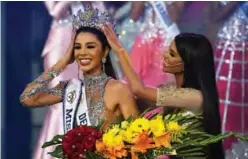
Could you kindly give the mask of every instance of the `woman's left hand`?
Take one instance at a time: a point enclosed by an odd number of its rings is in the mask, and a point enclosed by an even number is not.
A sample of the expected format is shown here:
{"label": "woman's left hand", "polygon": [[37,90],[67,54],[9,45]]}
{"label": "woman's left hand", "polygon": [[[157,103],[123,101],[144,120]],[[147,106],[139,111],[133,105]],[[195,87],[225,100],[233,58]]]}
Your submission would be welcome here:
{"label": "woman's left hand", "polygon": [[115,53],[118,53],[119,52],[121,48],[123,48],[117,36],[113,30],[112,26],[111,26],[108,24],[103,24],[101,27],[101,28],[105,35],[111,48],[112,48]]}

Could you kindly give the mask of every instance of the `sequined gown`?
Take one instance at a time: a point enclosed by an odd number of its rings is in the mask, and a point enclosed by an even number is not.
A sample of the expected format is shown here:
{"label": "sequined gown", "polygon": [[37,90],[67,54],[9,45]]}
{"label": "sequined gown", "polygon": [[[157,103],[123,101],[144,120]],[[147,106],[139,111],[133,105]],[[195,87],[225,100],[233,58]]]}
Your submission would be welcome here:
{"label": "sequined gown", "polygon": [[[219,93],[220,101],[220,111],[222,119],[222,132],[224,133],[229,131],[233,131],[241,133],[246,134],[248,133],[248,18],[241,6],[238,6],[234,12],[230,14],[218,32],[218,39],[216,43],[215,61],[216,65],[216,72],[217,84]],[[229,149],[231,145],[235,140],[234,138],[230,138],[225,141],[224,142],[225,149]],[[224,6],[229,3],[223,1],[220,5]],[[246,3],[247,7],[247,2],[242,3]]]}

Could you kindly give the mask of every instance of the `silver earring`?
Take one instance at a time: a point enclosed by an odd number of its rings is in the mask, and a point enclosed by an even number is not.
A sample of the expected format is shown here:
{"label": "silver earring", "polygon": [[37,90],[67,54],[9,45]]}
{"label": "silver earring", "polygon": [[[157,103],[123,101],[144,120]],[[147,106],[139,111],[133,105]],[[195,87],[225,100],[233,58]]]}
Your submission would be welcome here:
{"label": "silver earring", "polygon": [[103,64],[106,63],[106,58],[102,58],[102,62]]}

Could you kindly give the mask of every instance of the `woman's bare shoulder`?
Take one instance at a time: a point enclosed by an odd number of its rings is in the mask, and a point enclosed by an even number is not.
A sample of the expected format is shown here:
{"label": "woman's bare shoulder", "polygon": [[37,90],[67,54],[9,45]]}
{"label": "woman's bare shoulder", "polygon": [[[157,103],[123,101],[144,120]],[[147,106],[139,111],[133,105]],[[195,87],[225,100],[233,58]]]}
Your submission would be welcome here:
{"label": "woman's bare shoulder", "polygon": [[106,103],[109,108],[113,106],[119,105],[123,99],[124,97],[128,96],[130,99],[134,97],[133,96],[127,85],[117,80],[111,79],[110,79],[106,85],[105,89],[104,98],[105,96],[105,101]]}
{"label": "woman's bare shoulder", "polygon": [[108,90],[112,92],[114,92],[120,94],[124,93],[124,92],[128,93],[130,91],[127,85],[122,82],[118,80],[112,79],[110,79],[107,84],[106,86],[106,90]]}

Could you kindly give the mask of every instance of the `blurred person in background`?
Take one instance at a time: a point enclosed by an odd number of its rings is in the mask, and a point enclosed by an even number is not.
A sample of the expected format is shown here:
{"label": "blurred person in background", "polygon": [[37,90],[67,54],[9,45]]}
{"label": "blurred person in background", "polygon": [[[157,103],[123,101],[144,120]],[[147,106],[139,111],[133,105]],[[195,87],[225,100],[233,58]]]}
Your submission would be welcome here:
{"label": "blurred person in background", "polygon": [[[119,34],[119,38],[124,47],[129,51],[132,49],[136,35],[140,32],[142,25],[145,23],[144,18],[144,3],[146,2],[138,1],[133,1],[131,2],[126,2],[121,4],[116,2],[108,2],[109,6],[113,11],[112,15],[114,19],[115,19],[117,23],[116,28],[117,26],[117,31]],[[117,75],[118,79],[123,79],[123,75],[122,70],[116,57],[115,54],[111,53],[110,55],[112,63],[114,67],[116,75]]]}
{"label": "blurred person in background", "polygon": [[[185,2],[173,2],[152,2],[140,3],[140,5],[145,5],[145,9],[144,12],[145,16],[144,23],[139,34],[136,36],[133,47],[131,50],[130,56],[133,66],[135,70],[141,78],[146,85],[150,85],[155,87],[163,83],[169,83],[174,82],[174,78],[168,74],[162,72],[162,51],[168,47],[168,45],[175,36],[180,33],[179,29],[177,27],[177,23],[184,8]],[[159,7],[163,8],[164,14]]]}
{"label": "blurred person in background", "polygon": [[[170,2],[162,3],[158,2],[160,7],[162,7],[166,14],[159,12],[159,9],[155,7],[154,2],[144,2],[140,1],[138,2],[133,2],[129,4],[129,11],[130,13],[126,19],[119,26],[119,38],[124,47],[130,52],[130,56],[133,63],[134,67],[138,74],[139,74],[146,84],[153,86],[157,86],[165,81],[174,82],[174,78],[165,73],[161,73],[162,67],[162,62],[160,56],[161,52],[170,42],[173,37],[179,33],[179,29],[168,29],[171,24],[176,25],[184,8],[184,2]],[[115,55],[111,53],[111,57],[115,67],[116,73],[120,79],[124,80],[124,76],[117,59]],[[114,17],[121,17],[119,14]],[[158,56],[158,59],[154,58]],[[153,76],[149,75],[153,74]]]}

